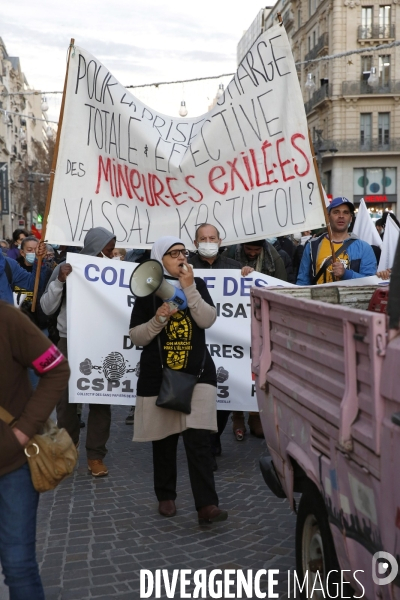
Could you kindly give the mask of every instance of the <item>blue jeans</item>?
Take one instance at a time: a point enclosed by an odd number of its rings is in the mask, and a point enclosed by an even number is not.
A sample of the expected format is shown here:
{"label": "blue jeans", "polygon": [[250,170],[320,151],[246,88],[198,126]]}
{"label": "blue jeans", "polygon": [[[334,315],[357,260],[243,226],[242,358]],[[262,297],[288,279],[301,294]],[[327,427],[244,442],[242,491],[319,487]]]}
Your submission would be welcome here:
{"label": "blue jeans", "polygon": [[5,583],[9,588],[10,600],[44,600],[44,593],[39,573],[35,550],[36,538],[36,519],[39,496],[32,484],[29,467],[26,463],[21,468],[0,477],[0,560],[5,578]]}

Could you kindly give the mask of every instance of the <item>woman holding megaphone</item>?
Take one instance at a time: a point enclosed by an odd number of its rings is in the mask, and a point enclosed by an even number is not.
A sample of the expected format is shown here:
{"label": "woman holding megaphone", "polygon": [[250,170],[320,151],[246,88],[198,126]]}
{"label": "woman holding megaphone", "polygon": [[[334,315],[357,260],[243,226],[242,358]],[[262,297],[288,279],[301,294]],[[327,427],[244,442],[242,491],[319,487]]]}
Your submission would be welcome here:
{"label": "woman holding megaphone", "polygon": [[[227,520],[228,513],[219,508],[213,473],[213,460],[209,433],[217,431],[216,414],[216,370],[205,343],[205,331],[216,321],[216,310],[204,281],[200,278],[194,277],[192,268],[187,262],[188,252],[180,238],[165,236],[154,243],[151,252],[151,259],[159,262],[163,269],[164,283],[157,282],[161,289],[172,289],[165,285],[165,280],[174,287],[175,293],[165,301],[162,293],[140,293],[135,302],[130,323],[130,338],[135,345],[143,346],[138,381],[133,441],[153,441],[154,488],[159,504],[159,514],[170,518],[176,514],[177,450],[178,438],[182,435],[187,457],[191,487],[200,524]],[[147,284],[152,285],[150,260],[148,267],[145,262],[140,268],[145,285],[139,285],[141,292]],[[139,267],[132,277],[137,281],[139,277]]]}

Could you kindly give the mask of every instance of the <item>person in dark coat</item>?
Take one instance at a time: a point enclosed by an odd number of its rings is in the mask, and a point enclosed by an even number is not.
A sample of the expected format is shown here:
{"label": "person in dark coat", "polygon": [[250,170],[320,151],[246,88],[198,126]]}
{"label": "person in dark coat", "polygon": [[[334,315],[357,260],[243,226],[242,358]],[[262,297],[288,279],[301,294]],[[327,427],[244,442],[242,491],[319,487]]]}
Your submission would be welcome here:
{"label": "person in dark coat", "polygon": [[221,240],[219,232],[215,226],[204,223],[197,228],[194,242],[197,252],[189,257],[188,261],[194,268],[213,269],[241,269],[241,265],[238,261],[228,257],[225,253],[220,254]]}
{"label": "person in dark coat", "polygon": [[7,253],[7,257],[15,260],[19,258],[20,254],[21,243],[24,238],[29,236],[29,234],[26,230],[22,229],[16,229],[13,233],[13,241],[11,246]]}
{"label": "person in dark coat", "polygon": [[241,272],[242,276],[246,276],[254,270],[273,277],[287,281],[287,275],[283,261],[279,254],[272,245],[266,240],[256,240],[228,247],[227,255],[240,263],[242,270]]}
{"label": "person in dark coat", "polygon": [[296,284],[296,275],[294,271],[293,262],[289,255],[282,247],[278,238],[268,238],[268,242],[272,244],[282,259],[284,264],[287,276],[287,280],[289,283]]}
{"label": "person in dark coat", "polygon": [[[232,247],[228,251],[240,262],[242,269],[241,274],[245,277],[254,270],[263,274],[287,281],[287,275],[283,261],[279,254],[272,244],[267,241],[262,239],[249,242]],[[234,435],[238,441],[242,441],[246,432],[245,420],[243,411],[233,411],[232,418]],[[258,412],[250,412],[248,423],[251,434],[257,437],[264,437],[260,418]]]}
{"label": "person in dark coat", "polygon": [[292,261],[293,261],[294,254],[296,247],[295,245],[289,236],[281,236],[277,238],[279,241],[282,249],[288,254]]}
{"label": "person in dark coat", "polygon": [[[220,234],[216,227],[207,223],[203,223],[197,228],[194,241],[197,253],[188,258],[188,263],[195,268],[210,269],[241,269],[241,265],[239,262],[219,253],[221,242]],[[224,410],[217,410],[217,422],[218,432],[210,434],[211,439],[212,451],[214,459],[213,466],[214,472],[218,468],[216,457],[221,455],[222,451],[221,440],[221,436],[229,419],[230,411]]]}

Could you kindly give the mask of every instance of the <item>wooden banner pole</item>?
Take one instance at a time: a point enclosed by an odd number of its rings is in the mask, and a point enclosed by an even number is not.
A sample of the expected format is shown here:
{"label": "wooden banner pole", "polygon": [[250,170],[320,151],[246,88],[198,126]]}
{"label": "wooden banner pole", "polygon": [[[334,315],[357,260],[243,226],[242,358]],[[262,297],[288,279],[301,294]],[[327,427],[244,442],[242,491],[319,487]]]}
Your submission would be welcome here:
{"label": "wooden banner pole", "polygon": [[[317,178],[318,185],[320,197],[324,213],[325,219],[331,251],[332,257],[332,261],[336,262],[335,252],[332,239],[332,233],[327,208],[325,202],[321,180],[318,165],[314,151],[310,130],[308,130],[310,147],[313,159],[313,162]],[[334,281],[336,279],[333,277]]]}
{"label": "wooden banner pole", "polygon": [[[71,55],[74,45],[75,40],[71,39],[69,47],[68,58],[64,84],[58,127],[50,176],[49,186],[47,195],[44,215],[42,223],[41,242],[45,240],[46,235],[47,223],[50,208],[53,189],[55,173],[57,165],[58,153],[64,113],[66,89],[67,88],[68,76]],[[43,259],[41,255],[38,260],[34,289],[31,312],[35,312],[37,298],[40,275]]]}

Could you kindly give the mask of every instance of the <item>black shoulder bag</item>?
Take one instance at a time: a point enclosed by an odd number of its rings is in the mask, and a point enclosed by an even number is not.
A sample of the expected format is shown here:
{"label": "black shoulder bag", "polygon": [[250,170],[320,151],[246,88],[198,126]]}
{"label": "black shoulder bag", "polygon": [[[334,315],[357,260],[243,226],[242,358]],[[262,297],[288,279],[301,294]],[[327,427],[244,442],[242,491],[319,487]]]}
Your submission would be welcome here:
{"label": "black shoulder bag", "polygon": [[[324,263],[319,270],[317,274],[313,277],[312,281],[312,285],[316,285],[319,279],[326,271],[328,267],[333,263],[333,259],[331,255]],[[355,238],[350,238],[344,242],[335,253],[335,258],[338,258],[340,254],[346,250],[355,240]]]}
{"label": "black shoulder bag", "polygon": [[205,351],[199,374],[195,375],[171,369],[163,364],[162,351],[161,347],[160,334],[157,337],[161,363],[163,371],[162,382],[161,387],[156,402],[156,406],[181,412],[187,414],[191,414],[191,402],[194,388],[204,369],[206,354],[206,349]]}

